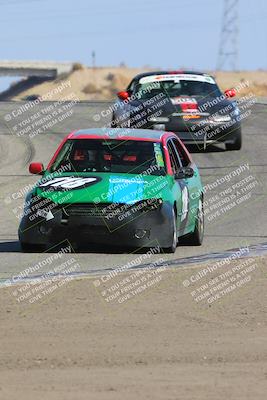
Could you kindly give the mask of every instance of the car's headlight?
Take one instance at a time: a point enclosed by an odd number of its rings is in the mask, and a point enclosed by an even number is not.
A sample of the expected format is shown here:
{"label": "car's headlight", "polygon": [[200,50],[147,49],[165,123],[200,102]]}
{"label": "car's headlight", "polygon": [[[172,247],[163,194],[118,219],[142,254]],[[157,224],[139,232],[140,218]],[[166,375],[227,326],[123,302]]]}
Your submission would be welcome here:
{"label": "car's headlight", "polygon": [[212,116],[211,120],[214,122],[218,122],[218,123],[222,122],[223,124],[223,122],[227,122],[231,121],[231,117],[227,115],[215,115],[217,116]]}
{"label": "car's headlight", "polygon": [[169,118],[167,117],[149,117],[146,119],[150,122],[159,123],[164,123],[169,122]]}
{"label": "car's headlight", "polygon": [[240,114],[240,110],[237,108],[236,108],[232,111],[232,115],[237,116]]}
{"label": "car's headlight", "polygon": [[26,197],[26,199],[24,205],[24,210],[23,215],[26,216],[30,216],[31,221],[35,220],[36,218],[41,217],[46,218],[49,213],[49,211],[53,210],[57,205],[58,204],[52,202],[49,198],[41,197],[38,195],[31,193]]}

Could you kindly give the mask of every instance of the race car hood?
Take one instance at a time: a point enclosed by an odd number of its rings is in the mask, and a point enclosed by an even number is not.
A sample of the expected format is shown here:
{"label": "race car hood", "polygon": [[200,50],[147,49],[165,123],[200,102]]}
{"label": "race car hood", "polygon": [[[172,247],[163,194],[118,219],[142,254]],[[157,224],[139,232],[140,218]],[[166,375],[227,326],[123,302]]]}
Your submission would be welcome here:
{"label": "race car hood", "polygon": [[147,175],[139,175],[115,173],[64,173],[60,175],[47,174],[38,182],[34,190],[33,194],[43,198],[47,198],[54,202],[59,204],[76,203],[123,203],[130,204],[144,199],[157,198],[166,198],[167,194],[168,181],[169,177],[165,176]]}

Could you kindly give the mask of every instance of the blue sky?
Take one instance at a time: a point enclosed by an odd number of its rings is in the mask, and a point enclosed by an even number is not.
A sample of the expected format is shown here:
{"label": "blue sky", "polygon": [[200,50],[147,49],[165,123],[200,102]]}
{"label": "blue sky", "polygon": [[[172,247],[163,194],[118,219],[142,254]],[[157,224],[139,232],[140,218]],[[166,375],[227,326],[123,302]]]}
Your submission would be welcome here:
{"label": "blue sky", "polygon": [[[138,0],[132,1],[110,0],[0,0],[0,59],[79,61],[90,66],[92,49],[96,52],[96,61],[98,65],[117,65],[122,61],[131,66],[142,66],[147,65],[166,68],[191,67],[197,69],[214,69],[216,65],[222,18],[223,0]],[[267,69],[267,0],[239,0],[239,69]]]}

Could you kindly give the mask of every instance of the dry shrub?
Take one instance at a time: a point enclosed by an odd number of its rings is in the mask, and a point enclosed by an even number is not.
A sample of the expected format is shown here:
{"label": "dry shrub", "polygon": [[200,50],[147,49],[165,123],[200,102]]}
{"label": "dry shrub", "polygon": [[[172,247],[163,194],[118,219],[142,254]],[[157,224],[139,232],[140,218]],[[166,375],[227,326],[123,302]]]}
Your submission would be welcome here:
{"label": "dry shrub", "polygon": [[115,75],[113,80],[110,82],[110,86],[108,87],[110,94],[111,99],[118,91],[125,90],[129,83],[129,78],[122,74],[119,73]]}
{"label": "dry shrub", "polygon": [[72,71],[76,71],[84,69],[84,67],[81,63],[77,62],[75,62],[74,64],[73,62]]}
{"label": "dry shrub", "polygon": [[99,93],[100,91],[93,83],[89,83],[83,88],[82,92],[86,94]]}
{"label": "dry shrub", "polygon": [[112,82],[115,78],[115,74],[111,73],[110,73],[106,76],[106,80],[111,81]]}

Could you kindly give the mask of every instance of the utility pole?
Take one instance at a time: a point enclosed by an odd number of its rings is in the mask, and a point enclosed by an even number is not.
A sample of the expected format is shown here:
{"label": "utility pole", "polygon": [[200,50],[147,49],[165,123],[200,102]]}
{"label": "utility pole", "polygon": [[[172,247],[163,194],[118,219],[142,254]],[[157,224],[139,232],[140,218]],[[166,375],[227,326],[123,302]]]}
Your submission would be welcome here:
{"label": "utility pole", "polygon": [[94,69],[96,65],[96,61],[94,60],[96,60],[96,56],[95,51],[92,51],[92,66]]}
{"label": "utility pole", "polygon": [[238,16],[239,0],[224,0],[224,7],[223,18],[219,50],[217,64],[217,70],[221,70],[226,69],[236,70],[238,65],[238,45],[239,29]]}

